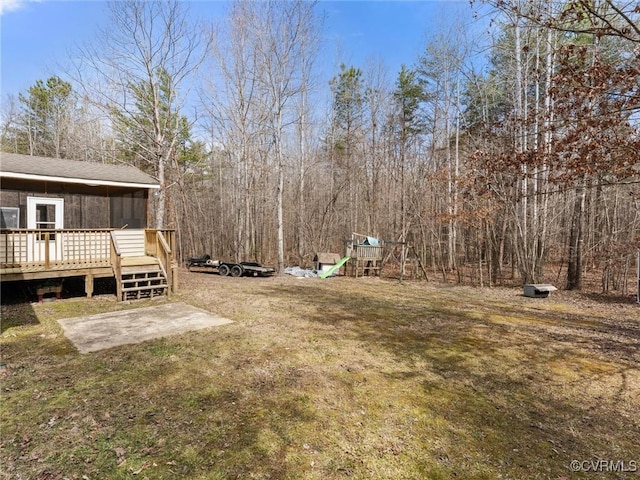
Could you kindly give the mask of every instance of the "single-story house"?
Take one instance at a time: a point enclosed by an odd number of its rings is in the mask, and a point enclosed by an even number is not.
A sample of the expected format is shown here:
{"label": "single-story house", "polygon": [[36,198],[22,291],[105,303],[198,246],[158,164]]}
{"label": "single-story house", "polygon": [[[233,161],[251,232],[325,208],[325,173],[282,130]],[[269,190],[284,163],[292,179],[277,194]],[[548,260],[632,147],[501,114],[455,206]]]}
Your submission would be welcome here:
{"label": "single-story house", "polygon": [[161,187],[152,177],[132,166],[77,161],[0,152],[0,281],[52,279],[77,276],[84,276],[87,296],[93,293],[93,278],[115,276],[119,299],[170,293],[175,287],[175,237],[173,231],[148,229],[148,202],[150,193]]}

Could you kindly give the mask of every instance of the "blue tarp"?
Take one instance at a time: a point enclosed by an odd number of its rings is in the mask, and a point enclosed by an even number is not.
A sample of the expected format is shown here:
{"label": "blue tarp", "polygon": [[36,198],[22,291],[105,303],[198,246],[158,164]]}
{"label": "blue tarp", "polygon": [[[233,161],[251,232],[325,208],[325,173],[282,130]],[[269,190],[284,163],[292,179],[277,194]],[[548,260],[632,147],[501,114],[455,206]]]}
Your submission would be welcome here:
{"label": "blue tarp", "polygon": [[379,241],[377,238],[371,237],[366,237],[365,241],[363,243],[364,245],[377,246],[379,245]]}

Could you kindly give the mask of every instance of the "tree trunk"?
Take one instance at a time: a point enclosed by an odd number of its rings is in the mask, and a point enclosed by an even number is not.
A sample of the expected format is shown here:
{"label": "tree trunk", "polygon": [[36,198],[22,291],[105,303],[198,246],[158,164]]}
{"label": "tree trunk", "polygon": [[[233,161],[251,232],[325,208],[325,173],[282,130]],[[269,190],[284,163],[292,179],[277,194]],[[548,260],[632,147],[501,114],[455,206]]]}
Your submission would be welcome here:
{"label": "tree trunk", "polygon": [[566,288],[569,290],[580,290],[582,281],[582,253],[583,235],[582,228],[585,199],[585,195],[586,191],[583,185],[579,185],[576,189],[570,229],[567,281]]}

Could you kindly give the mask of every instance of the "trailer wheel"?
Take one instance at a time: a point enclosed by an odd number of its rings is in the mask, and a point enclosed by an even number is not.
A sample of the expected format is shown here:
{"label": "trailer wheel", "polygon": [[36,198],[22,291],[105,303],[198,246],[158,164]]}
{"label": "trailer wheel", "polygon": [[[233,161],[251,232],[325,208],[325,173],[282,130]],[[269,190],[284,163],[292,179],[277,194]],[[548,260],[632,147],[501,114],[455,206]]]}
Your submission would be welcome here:
{"label": "trailer wheel", "polygon": [[239,265],[234,265],[231,269],[231,275],[234,277],[239,277],[242,275],[243,271],[242,267]]}
{"label": "trailer wheel", "polygon": [[218,269],[218,272],[220,276],[225,276],[229,275],[230,270],[227,264],[221,264]]}

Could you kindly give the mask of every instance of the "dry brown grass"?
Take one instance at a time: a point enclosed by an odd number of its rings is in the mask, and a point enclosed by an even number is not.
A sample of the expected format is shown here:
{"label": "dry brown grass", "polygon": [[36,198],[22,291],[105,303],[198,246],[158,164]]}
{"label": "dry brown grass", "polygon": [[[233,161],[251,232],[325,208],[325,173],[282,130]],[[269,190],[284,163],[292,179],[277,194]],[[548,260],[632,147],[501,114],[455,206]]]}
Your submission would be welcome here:
{"label": "dry brown grass", "polygon": [[[3,354],[1,458],[4,478],[151,478],[225,479],[230,478],[342,479],[449,479],[531,479],[590,478],[594,473],[571,472],[570,461],[599,459],[640,463],[640,308],[634,304],[561,291],[545,300],[524,298],[516,289],[478,289],[417,282],[404,283],[375,279],[222,278],[211,274],[182,272],[179,299],[234,320],[235,324],[80,356],[64,338],[55,320],[86,309],[107,310],[138,306],[118,304],[106,298],[65,300],[42,305],[10,307],[2,312],[12,320],[2,337]],[[597,478],[636,478],[637,473],[605,472]]]}

